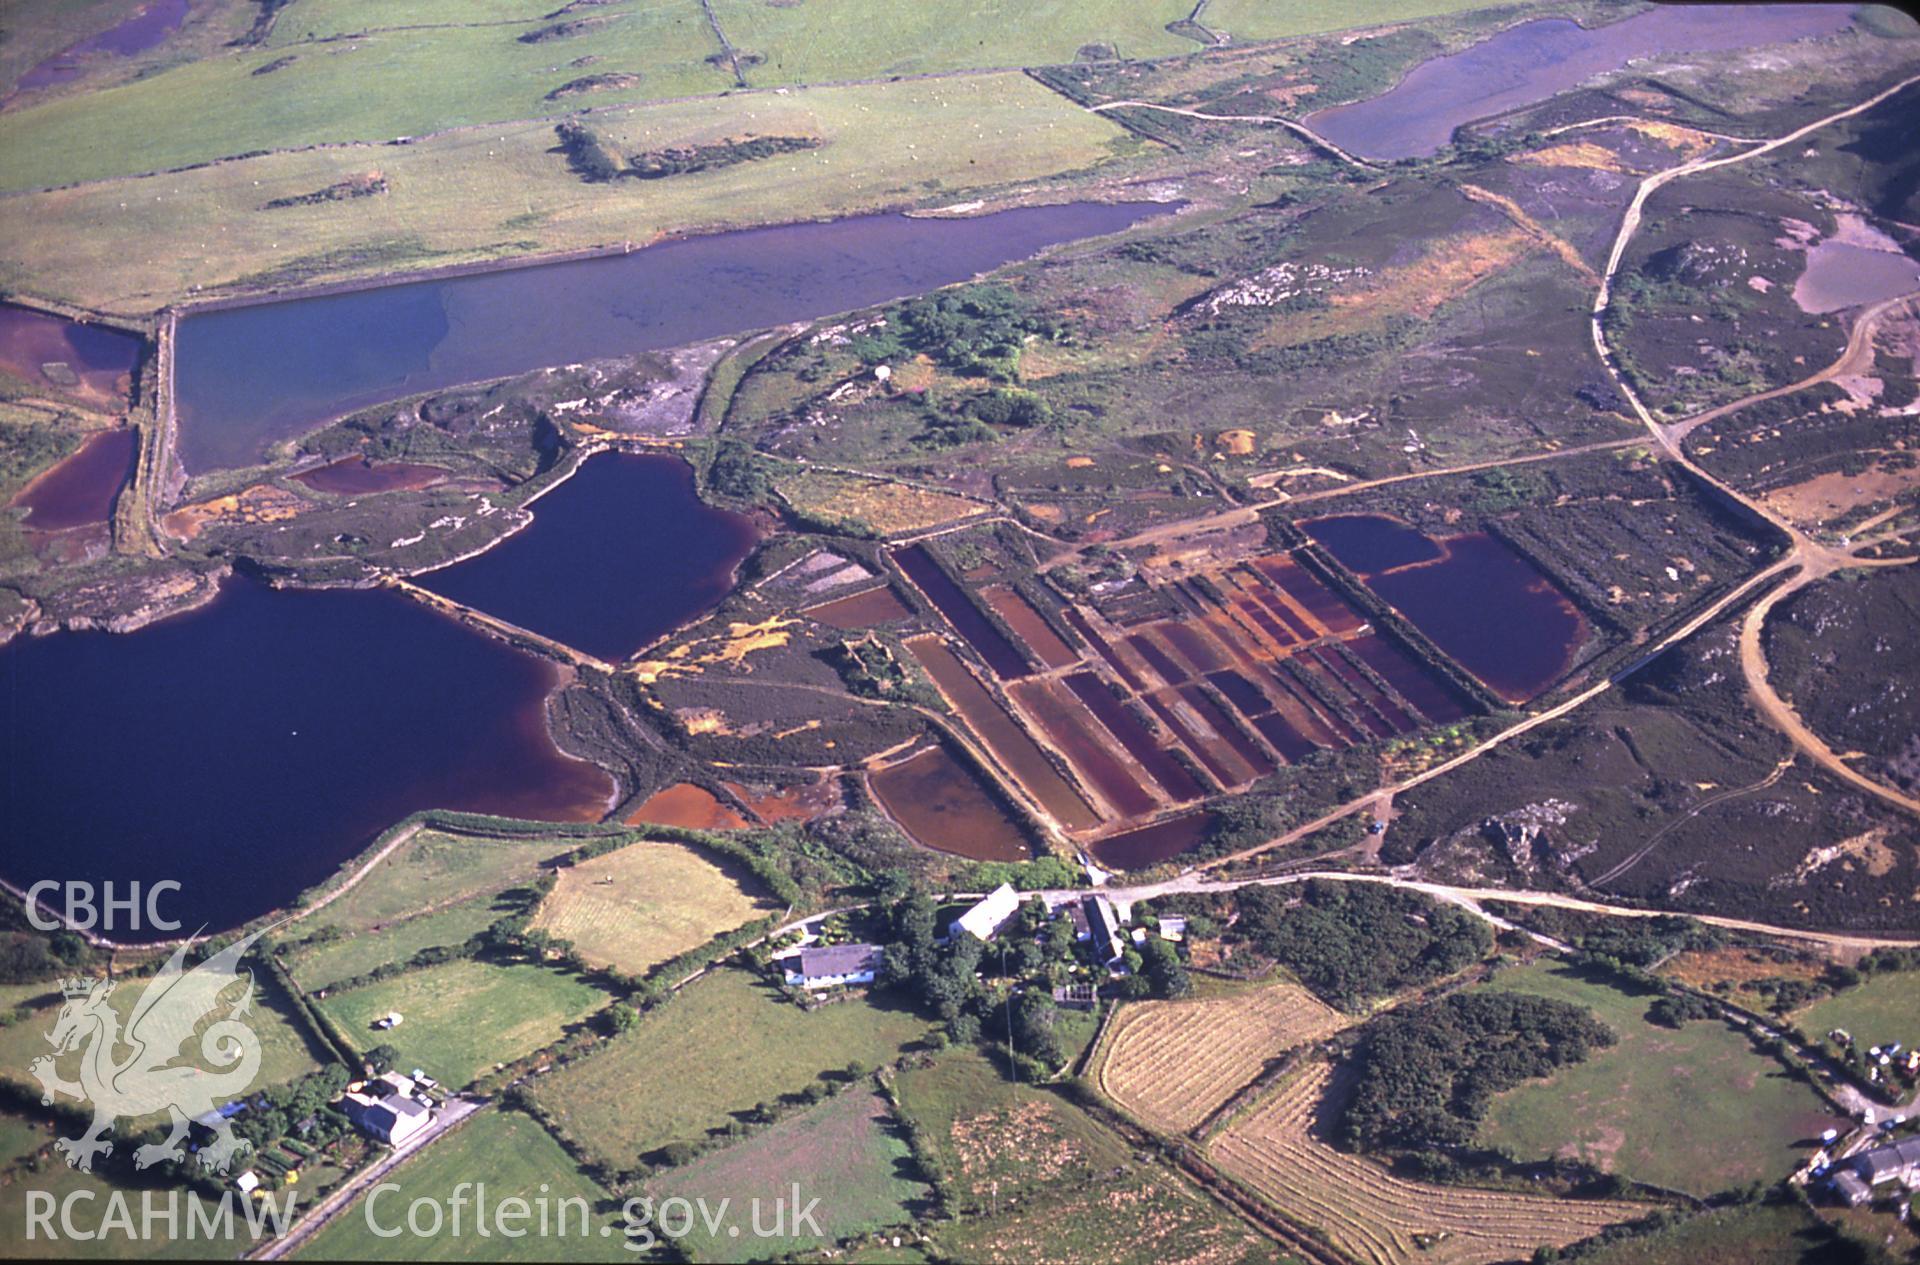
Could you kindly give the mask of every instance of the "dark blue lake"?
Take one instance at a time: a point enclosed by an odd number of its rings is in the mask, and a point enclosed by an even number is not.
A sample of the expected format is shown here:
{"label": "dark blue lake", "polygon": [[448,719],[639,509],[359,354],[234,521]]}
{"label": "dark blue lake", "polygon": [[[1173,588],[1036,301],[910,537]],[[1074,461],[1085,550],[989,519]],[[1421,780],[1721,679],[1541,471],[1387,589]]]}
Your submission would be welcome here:
{"label": "dark blue lake", "polygon": [[606,773],[556,751],[546,732],[543,708],[557,669],[388,591],[278,591],[236,576],[211,605],[129,635],[78,632],[15,640],[0,650],[0,826],[7,878],[24,886],[38,879],[178,881],[184,888],[168,907],[189,924],[224,928],[273,908],[318,881],[407,813],[433,806],[554,820],[596,820],[614,786]]}
{"label": "dark blue lake", "polygon": [[700,502],[688,464],[673,456],[605,453],[589,458],[569,480],[533,504],[534,523],[478,557],[416,578],[426,588],[614,662],[718,603],[732,587],[734,569],[755,544],[756,531],[748,518]]}
{"label": "dark blue lake", "polygon": [[330,418],[402,395],[554,365],[658,349],[855,308],[957,282],[1060,242],[1109,233],[1171,208],[1158,204],[1073,203],[951,219],[873,215],[675,240],[625,254],[258,304],[190,315],[179,326],[175,375],[180,457],[191,473],[256,462],[273,441],[297,435]]}

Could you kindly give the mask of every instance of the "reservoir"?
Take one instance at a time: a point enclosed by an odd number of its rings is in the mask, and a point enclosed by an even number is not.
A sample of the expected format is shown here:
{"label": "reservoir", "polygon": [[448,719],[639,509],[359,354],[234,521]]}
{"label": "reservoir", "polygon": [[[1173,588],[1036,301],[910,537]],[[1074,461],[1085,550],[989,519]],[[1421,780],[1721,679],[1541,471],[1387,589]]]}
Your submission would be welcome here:
{"label": "reservoir", "polygon": [[700,502],[690,466],[674,456],[604,453],[588,458],[574,475],[532,505],[533,523],[474,559],[416,577],[421,586],[604,659],[615,662],[717,604],[732,587],[735,568],[758,538],[748,518]]}
{"label": "reservoir", "polygon": [[276,591],[236,575],[210,605],[127,636],[89,632],[18,638],[0,650],[0,689],[8,710],[0,731],[0,837],[7,839],[5,875],[23,887],[38,879],[182,883],[166,908],[186,926],[224,929],[272,908],[325,877],[401,817],[434,806],[553,820],[595,820],[603,813],[614,784],[598,767],[562,756],[546,734],[543,706],[557,669],[390,592]]}
{"label": "reservoir", "polygon": [[175,374],[180,456],[190,473],[254,463],[272,442],[300,434],[331,418],[399,396],[556,365],[663,348],[856,308],[954,283],[1064,241],[1110,233],[1171,208],[1158,203],[1076,203],[1023,208],[964,219],[874,215],[673,240],[626,254],[494,271],[209,311],[188,316],[179,325]]}
{"label": "reservoir", "polygon": [[[1588,631],[1585,619],[1552,581],[1525,558],[1488,533],[1475,533],[1433,540],[1405,523],[1380,515],[1346,515],[1302,522],[1300,527],[1461,666],[1509,702],[1524,702],[1549,686],[1566,671]],[[1433,552],[1427,560],[1416,560],[1430,546]]]}
{"label": "reservoir", "polygon": [[1542,19],[1517,25],[1457,54],[1436,58],[1414,68],[1391,90],[1374,98],[1313,113],[1304,122],[1340,147],[1362,157],[1382,161],[1430,156],[1446,145],[1461,125],[1539,102],[1636,59],[1666,54],[1710,52],[1807,38],[1840,30],[1852,21],[1853,6],[1836,4],[1770,5],[1667,5],[1591,30],[1563,17]]}

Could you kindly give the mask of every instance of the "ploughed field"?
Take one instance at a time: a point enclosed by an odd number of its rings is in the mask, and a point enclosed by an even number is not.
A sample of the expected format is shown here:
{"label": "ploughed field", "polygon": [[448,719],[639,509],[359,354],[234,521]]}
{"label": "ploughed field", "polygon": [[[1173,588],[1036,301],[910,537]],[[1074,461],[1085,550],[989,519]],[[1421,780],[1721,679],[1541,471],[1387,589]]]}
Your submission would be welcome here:
{"label": "ploughed field", "polygon": [[1126,1007],[1114,1020],[1099,1067],[1098,1079],[1101,1090],[1143,1123],[1166,1132],[1183,1133],[1197,1128],[1287,1051],[1340,1030],[1349,1020],[1300,986],[1289,982],[1263,986],[1203,1000],[1147,1002]]}
{"label": "ploughed field", "polygon": [[1322,1233],[1339,1253],[1368,1265],[1432,1262],[1436,1265],[1483,1265],[1530,1257],[1539,1246],[1563,1247],[1613,1225],[1647,1216],[1652,1206],[1621,1201],[1563,1199],[1522,1193],[1437,1185],[1398,1178],[1377,1164],[1331,1146],[1320,1137],[1320,1121],[1334,1076],[1330,1065],[1316,1062],[1287,1077],[1270,1096],[1217,1137],[1207,1153],[1212,1162],[1291,1220]]}

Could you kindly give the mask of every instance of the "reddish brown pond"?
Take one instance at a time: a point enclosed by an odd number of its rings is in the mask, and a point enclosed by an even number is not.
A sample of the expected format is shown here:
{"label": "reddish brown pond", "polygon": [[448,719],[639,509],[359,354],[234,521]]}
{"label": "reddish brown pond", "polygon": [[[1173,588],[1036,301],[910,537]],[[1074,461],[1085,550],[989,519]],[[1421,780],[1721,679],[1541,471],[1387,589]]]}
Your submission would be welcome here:
{"label": "reddish brown pond", "polygon": [[1017,590],[1002,585],[982,589],[982,595],[989,605],[1049,668],[1063,667],[1078,662],[1079,654],[1064,641]]}
{"label": "reddish brown pond", "polygon": [[443,481],[448,473],[438,466],[406,462],[374,463],[360,457],[352,457],[293,476],[296,480],[319,492],[347,495],[368,495],[397,490],[419,490]]}
{"label": "reddish brown pond", "polygon": [[97,433],[72,455],[43,474],[13,499],[13,505],[27,510],[26,525],[37,530],[55,531],[108,521],[116,496],[132,471],[137,451],[137,434],[131,427]]}
{"label": "reddish brown pond", "polygon": [[1167,749],[1163,748],[1146,726],[1117,700],[1105,684],[1090,672],[1079,672],[1065,679],[1065,684],[1127,751],[1176,802],[1188,802],[1199,798],[1205,793],[1197,778]]}
{"label": "reddish brown pond", "polygon": [[1099,864],[1110,869],[1127,870],[1145,869],[1168,861],[1192,849],[1204,840],[1212,824],[1212,815],[1203,812],[1175,818],[1101,840],[1091,846],[1092,855]]}
{"label": "reddish brown pond", "polygon": [[923,545],[915,545],[892,551],[890,555],[903,572],[980,655],[997,676],[1004,680],[1016,680],[1033,674],[1026,658],[999,628],[981,612],[967,593],[936,561]]}
{"label": "reddish brown pond", "polygon": [[883,586],[802,609],[801,614],[835,628],[850,630],[862,629],[907,618],[912,613],[895,594],[890,586]]}
{"label": "reddish brown pond", "polygon": [[1122,816],[1133,817],[1153,811],[1157,802],[1129,765],[1096,738],[1092,718],[1074,704],[1052,683],[1044,680],[1020,683],[1011,689],[1015,697],[1072,765]]}
{"label": "reddish brown pond", "polygon": [[10,304],[0,304],[0,369],[43,389],[54,390],[110,412],[126,408],[130,396],[133,374],[144,344],[140,337],[117,329],[77,322]]}
{"label": "reddish brown pond", "polygon": [[870,774],[869,782],[876,799],[913,839],[932,849],[980,861],[1023,861],[1031,854],[1020,826],[975,774],[943,745],[932,747],[890,767]]}
{"label": "reddish brown pond", "polygon": [[955,709],[1000,762],[1056,820],[1069,829],[1086,829],[1100,820],[1086,801],[1060,774],[1028,734],[937,637],[927,636],[911,639],[906,645]]}
{"label": "reddish brown pond", "polygon": [[745,827],[750,824],[744,817],[722,803],[710,792],[693,783],[679,783],[655,792],[625,819],[628,825],[654,824],[694,829],[732,829]]}

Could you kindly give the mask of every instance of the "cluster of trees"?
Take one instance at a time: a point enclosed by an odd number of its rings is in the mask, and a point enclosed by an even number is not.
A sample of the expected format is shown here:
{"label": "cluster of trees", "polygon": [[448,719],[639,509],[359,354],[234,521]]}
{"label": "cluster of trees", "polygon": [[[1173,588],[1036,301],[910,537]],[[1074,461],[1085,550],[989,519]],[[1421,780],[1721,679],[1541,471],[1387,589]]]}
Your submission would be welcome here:
{"label": "cluster of trees", "polygon": [[0,983],[17,984],[45,981],[89,964],[94,955],[90,947],[78,934],[64,930],[51,933],[23,932],[0,933]]}
{"label": "cluster of trees", "polygon": [[1519,993],[1465,992],[1407,1010],[1390,1012],[1371,1024],[1359,1055],[1359,1081],[1342,1118],[1343,1139],[1358,1150],[1441,1151],[1470,1146],[1481,1118],[1496,1095],[1523,1082],[1585,1060],[1592,1051],[1613,1045],[1617,1037],[1587,1010],[1566,1002]]}
{"label": "cluster of trees", "polygon": [[[990,946],[965,933],[941,941],[937,904],[927,892],[914,890],[892,904],[881,983],[910,994],[946,1025],[946,1040],[958,1043],[1009,1040],[1023,1077],[1036,1078],[1051,1074],[1067,1057],[1056,1029],[1058,1014],[1052,995],[1053,987],[1073,981],[1084,953],[1068,918],[1052,918],[1039,897],[1026,902]],[[1174,945],[1154,937],[1126,953],[1131,974],[1102,985],[1103,993],[1125,997],[1180,997],[1191,993],[1191,981]],[[1084,952],[1100,957],[1104,945]]]}
{"label": "cluster of trees", "polygon": [[234,1133],[252,1143],[257,1151],[264,1151],[281,1138],[298,1134],[299,1127],[310,1119],[315,1123],[304,1139],[317,1146],[346,1130],[345,1118],[327,1107],[343,1092],[352,1077],[343,1064],[331,1063],[292,1082],[270,1086],[249,1100],[249,1109],[231,1122]]}
{"label": "cluster of trees", "polygon": [[621,174],[621,165],[613,152],[596,132],[576,120],[565,120],[556,125],[559,147],[566,156],[570,168],[588,182],[603,182],[612,180]]}
{"label": "cluster of trees", "polygon": [[675,147],[632,155],[627,173],[645,179],[655,179],[726,167],[773,156],[816,148],[822,143],[818,138],[802,136],[761,136],[697,146]]}
{"label": "cluster of trees", "polygon": [[996,387],[969,400],[963,407],[966,414],[979,422],[990,425],[1005,425],[1027,428],[1051,423],[1056,416],[1046,399],[1029,390],[1006,387]]}
{"label": "cluster of trees", "polygon": [[850,340],[850,350],[868,364],[878,364],[914,353],[923,354],[952,372],[1010,382],[1016,379],[1021,348],[1028,337],[1058,338],[1065,330],[1059,319],[1034,310],[1015,292],[1001,284],[979,284],[942,292],[904,303],[891,315],[888,324]]}
{"label": "cluster of trees", "polygon": [[1687,950],[1715,948],[1723,942],[1720,934],[1705,925],[1681,916],[1665,915],[1649,919],[1617,919],[1606,921],[1580,935],[1574,944],[1586,963],[1659,988],[1663,983],[1650,975],[1652,969],[1675,954]]}
{"label": "cluster of trees", "polygon": [[1286,965],[1312,990],[1335,1004],[1352,1010],[1368,999],[1418,985],[1461,969],[1484,957],[1492,946],[1491,934],[1480,920],[1458,908],[1436,904],[1420,894],[1378,884],[1317,880],[1300,887],[1245,887],[1235,896],[1240,918],[1235,931],[1264,953]]}
{"label": "cluster of trees", "polygon": [[772,483],[767,464],[751,446],[736,438],[727,437],[719,440],[707,470],[707,481],[710,488],[723,496],[740,502],[759,503],[769,498]]}

